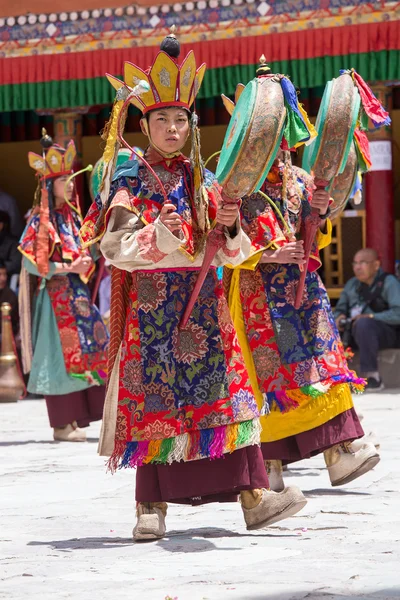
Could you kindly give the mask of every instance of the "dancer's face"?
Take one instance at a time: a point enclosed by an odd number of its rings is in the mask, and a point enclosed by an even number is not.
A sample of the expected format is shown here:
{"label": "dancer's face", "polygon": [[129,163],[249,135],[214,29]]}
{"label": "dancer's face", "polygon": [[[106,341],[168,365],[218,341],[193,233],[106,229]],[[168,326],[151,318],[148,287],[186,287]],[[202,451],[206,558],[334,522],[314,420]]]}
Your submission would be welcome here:
{"label": "dancer's face", "polygon": [[150,113],[148,119],[148,124],[151,140],[155,146],[165,153],[169,154],[180,151],[185,144],[189,133],[189,120],[187,111],[181,108],[173,108],[155,110]]}
{"label": "dancer's face", "polygon": [[63,175],[63,176],[56,178],[53,183],[53,193],[54,197],[55,207],[59,207],[65,203],[65,199],[64,194],[68,200],[71,200],[73,193],[73,182],[71,181],[67,184],[68,178],[69,180],[69,175]]}

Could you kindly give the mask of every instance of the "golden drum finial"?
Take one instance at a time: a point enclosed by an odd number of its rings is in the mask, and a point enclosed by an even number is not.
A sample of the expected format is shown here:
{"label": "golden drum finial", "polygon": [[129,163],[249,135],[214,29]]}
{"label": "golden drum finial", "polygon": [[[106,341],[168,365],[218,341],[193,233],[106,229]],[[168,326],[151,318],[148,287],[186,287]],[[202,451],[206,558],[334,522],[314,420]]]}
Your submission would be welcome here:
{"label": "golden drum finial", "polygon": [[267,64],[267,60],[264,54],[262,54],[259,60],[259,65],[257,69],[256,74],[258,77],[265,76],[269,74],[271,70],[269,66]]}

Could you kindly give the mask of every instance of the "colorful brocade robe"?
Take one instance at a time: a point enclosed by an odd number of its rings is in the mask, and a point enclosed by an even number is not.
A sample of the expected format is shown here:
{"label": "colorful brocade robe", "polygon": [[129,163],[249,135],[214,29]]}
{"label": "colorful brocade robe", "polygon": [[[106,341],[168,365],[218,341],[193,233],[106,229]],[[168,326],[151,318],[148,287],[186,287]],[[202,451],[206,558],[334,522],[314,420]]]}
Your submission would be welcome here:
{"label": "colorful brocade robe", "polygon": [[[217,458],[228,452],[259,442],[258,411],[223,291],[215,268],[230,262],[240,262],[248,256],[250,242],[239,226],[233,237],[226,232],[224,245],[218,252],[200,292],[187,326],[181,331],[179,325],[203,260],[206,232],[199,227],[192,195],[192,176],[189,160],[181,157],[167,162],[163,159],[152,165],[164,185],[168,198],[182,218],[184,238],[176,237],[157,219],[164,200],[156,181],[146,168],[133,161],[120,166],[114,178],[108,205],[105,209],[94,203],[85,220],[81,235],[86,244],[92,239],[101,239],[101,252],[113,266],[113,281],[110,324],[111,330],[111,356],[115,359],[110,374],[105,413],[115,417],[104,420],[99,453],[111,456],[110,467],[125,466],[130,467],[150,463],[162,464],[206,458]],[[210,227],[215,221],[219,192],[211,173],[205,172]]]}
{"label": "colorful brocade robe", "polygon": [[63,395],[105,383],[107,375],[107,360],[108,332],[96,307],[92,304],[90,291],[85,282],[88,277],[70,273],[55,274],[54,262],[71,262],[83,253],[79,237],[80,217],[65,203],[62,208],[51,211],[49,226],[49,271],[45,279],[39,276],[36,261],[36,248],[39,225],[39,213],[32,216],[21,238],[19,249],[25,257],[24,266],[30,274],[36,276],[36,288],[33,301],[32,338],[32,365],[28,386],[29,392],[46,395]]}
{"label": "colorful brocade robe", "polygon": [[[289,233],[267,200],[258,193],[242,200],[242,226],[251,239],[253,252],[249,259],[234,269],[229,286],[229,303],[234,322],[261,413],[262,442],[274,441],[317,427],[353,406],[349,383],[357,390],[362,383],[348,367],[327,294],[316,269],[320,263],[318,249],[329,243],[331,225],[328,221],[328,234],[317,233],[307,274],[302,304],[298,311],[293,307],[300,270],[295,264],[259,264],[263,250],[277,248],[289,240]],[[284,206],[281,199],[282,182],[271,184],[267,179],[262,189],[277,205],[290,228],[291,234],[299,238],[303,231],[305,217],[310,213],[310,194],[313,185],[310,176],[294,166],[288,184],[288,196],[292,201]]]}

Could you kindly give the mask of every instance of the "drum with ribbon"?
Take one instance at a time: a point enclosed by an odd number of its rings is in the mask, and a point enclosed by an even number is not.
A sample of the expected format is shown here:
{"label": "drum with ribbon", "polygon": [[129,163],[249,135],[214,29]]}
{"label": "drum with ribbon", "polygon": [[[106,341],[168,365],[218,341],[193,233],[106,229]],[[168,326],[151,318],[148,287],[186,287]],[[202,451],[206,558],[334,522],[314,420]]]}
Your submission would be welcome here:
{"label": "drum with ribbon", "polygon": [[[363,79],[355,70],[341,70],[339,78],[327,82],[315,125],[318,132],[316,140],[305,149],[303,160],[303,168],[314,175],[315,186],[327,188],[334,197],[333,215],[337,216],[343,209],[355,183],[358,169],[365,173],[371,166],[368,139],[365,132],[370,120],[375,128],[390,124],[390,117]],[[318,211],[313,210],[306,223],[304,244],[306,261],[308,261],[309,251],[320,221]],[[295,308],[300,308],[306,271],[304,268],[296,291]]]}
{"label": "drum with ribbon", "polygon": [[242,89],[233,112],[225,137],[216,172],[216,176],[226,195],[231,198],[239,198],[251,194],[259,189],[264,181],[270,169],[278,151],[283,135],[286,116],[285,100],[279,77],[273,76],[267,77],[258,77],[251,81]]}
{"label": "drum with ribbon", "polygon": [[[313,130],[306,114],[298,102],[296,91],[290,80],[282,75],[271,75],[265,57],[262,55],[256,77],[245,86],[239,84],[236,95],[236,106],[228,98],[223,97],[225,106],[232,116],[225,137],[216,172],[216,177],[222,188],[222,196],[225,203],[237,202],[241,198],[260,190],[283,141],[287,147],[297,146],[311,139]],[[217,225],[208,235],[203,264],[188,304],[181,320],[180,327],[185,327],[208,270],[217,251],[223,245],[225,238],[223,225]]]}
{"label": "drum with ribbon", "polygon": [[303,157],[303,168],[307,171],[314,174],[316,180],[323,180],[332,183],[335,177],[343,172],[346,166],[350,151],[353,144],[353,138],[359,115],[361,103],[360,96],[351,75],[347,72],[327,83],[322,100],[316,123],[318,134],[317,138],[305,149]]}
{"label": "drum with ribbon", "polygon": [[[361,103],[360,96],[350,73],[346,72],[327,83],[321,103],[316,122],[316,127],[318,135],[312,143],[305,148],[303,159],[303,168],[314,175],[314,182],[317,188],[327,188],[330,192],[337,177],[343,175],[351,149],[354,145],[353,138],[359,116]],[[294,307],[299,310],[302,300],[308,263],[316,233],[320,225],[319,211],[313,208],[306,220],[305,227],[304,247],[306,266],[301,273],[296,292]],[[336,182],[338,187],[346,185],[343,177]]]}
{"label": "drum with ribbon", "polygon": [[[100,191],[100,187],[102,182],[104,166],[104,160],[102,156],[96,163],[91,173],[89,187],[92,200],[94,200]],[[119,166],[130,159],[132,154],[129,149],[123,148],[119,150],[115,167]],[[137,146],[133,148],[138,154],[143,155],[143,150]]]}

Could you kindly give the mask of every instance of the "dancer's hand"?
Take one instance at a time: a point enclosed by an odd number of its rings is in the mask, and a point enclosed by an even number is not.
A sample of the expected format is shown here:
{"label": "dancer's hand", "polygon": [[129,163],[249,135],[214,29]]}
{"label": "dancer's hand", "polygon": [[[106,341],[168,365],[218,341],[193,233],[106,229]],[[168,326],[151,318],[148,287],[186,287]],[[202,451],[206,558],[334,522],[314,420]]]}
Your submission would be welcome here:
{"label": "dancer's hand", "polygon": [[317,209],[320,215],[324,215],[327,212],[330,200],[330,195],[326,190],[322,189],[318,189],[313,192],[311,203],[311,208]]}
{"label": "dancer's hand", "polygon": [[70,272],[78,274],[84,274],[88,272],[88,271],[91,267],[93,263],[92,259],[90,257],[86,256],[80,256],[74,261],[73,261],[69,267],[68,272]]}
{"label": "dancer's hand", "polygon": [[228,228],[228,229],[233,228],[239,216],[239,205],[236,203],[226,203],[217,209],[216,219],[217,223],[222,225]]}
{"label": "dancer's hand", "polygon": [[180,234],[183,233],[182,224],[182,219],[176,211],[175,205],[169,203],[162,206],[159,218],[163,225],[169,229],[176,237],[180,237]]}
{"label": "dancer's hand", "polygon": [[292,264],[303,265],[305,263],[303,239],[299,241],[293,241],[288,243],[274,251],[268,250],[264,251],[263,255],[260,262],[265,263]]}

